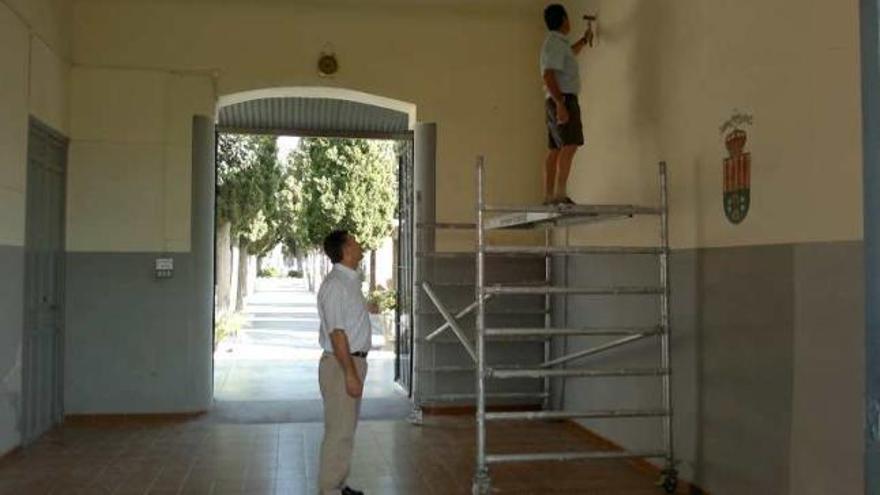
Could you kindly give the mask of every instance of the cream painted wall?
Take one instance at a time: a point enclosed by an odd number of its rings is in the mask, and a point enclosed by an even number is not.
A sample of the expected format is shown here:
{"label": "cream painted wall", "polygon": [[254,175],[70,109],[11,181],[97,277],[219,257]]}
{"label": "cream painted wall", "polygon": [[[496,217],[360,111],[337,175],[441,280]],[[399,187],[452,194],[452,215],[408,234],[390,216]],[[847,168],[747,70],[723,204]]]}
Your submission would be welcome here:
{"label": "cream painted wall", "polygon": [[31,114],[65,134],[68,120],[67,89],[69,65],[66,61],[70,46],[67,31],[60,30],[57,20],[64,14],[63,3],[46,1],[18,2],[3,0],[0,4],[0,71],[4,75],[0,81],[0,143],[0,244],[20,246],[24,244],[24,222],[28,115]]}
{"label": "cream painted wall", "polygon": [[[853,2],[778,0],[758,4],[697,0],[662,2],[640,0],[569,2],[571,11],[601,11],[599,43],[582,58],[583,90],[588,145],[577,155],[570,185],[575,199],[587,202],[657,202],[656,161],[668,160],[671,174],[671,225],[674,247],[704,247],[862,239],[860,104],[857,5]],[[746,220],[737,227],[728,222],[721,207],[722,161],[727,154],[718,128],[736,107],[754,114],[756,124],[748,130],[747,150],[752,153],[752,205]],[[572,242],[650,242],[653,237],[631,234],[638,229],[594,228],[572,230]]]}
{"label": "cream painted wall", "polygon": [[28,65],[29,35],[28,30],[13,13],[0,4],[0,66],[4,75],[0,82],[0,108],[4,109],[0,117],[0,244],[22,246],[24,242],[24,223],[26,168],[26,152],[28,105]]}
{"label": "cream painted wall", "polygon": [[29,105],[31,114],[46,124],[67,135],[69,130],[69,108],[70,64],[56,54],[53,49],[39,38],[33,38],[31,46],[30,83]]}
{"label": "cream painted wall", "polygon": [[190,247],[191,160],[191,127],[193,114],[212,115],[215,98],[211,77],[160,71],[95,69],[76,66],[72,76],[72,111],[68,213],[68,250],[73,251],[154,252],[186,252]]}
{"label": "cream painted wall", "polygon": [[[438,123],[438,198],[442,198],[438,216],[441,221],[473,220],[475,155],[484,153],[489,159],[489,197],[507,202],[537,200],[544,141],[540,83],[536,63],[542,32],[539,5],[528,18],[521,9],[490,8],[474,11],[433,7],[340,5],[330,2],[318,6],[286,5],[282,3],[227,2],[214,4],[183,2],[79,2],[75,9],[75,57],[78,74],[93,67],[142,67],[184,71],[216,70],[220,96],[260,88],[283,86],[335,86],[416,103],[419,120]],[[77,249],[155,249],[162,241],[153,233],[123,246],[101,234],[100,227],[86,233],[78,224],[98,211],[131,211],[122,197],[107,201],[99,197],[81,199],[82,188],[72,195],[71,240]],[[158,116],[149,111],[137,123],[129,110],[124,117],[101,110],[101,95],[110,95],[116,105],[130,105],[116,100],[113,91],[127,94],[120,86],[106,86],[87,95],[81,94],[91,83],[74,79],[75,119],[83,119],[87,108],[98,112],[90,122],[75,121],[74,134],[87,134],[98,129],[148,128],[157,133]],[[342,69],[332,80],[318,77],[315,65],[319,53],[330,48],[337,54]],[[122,77],[134,87],[146,90],[154,86],[146,75],[141,82],[102,71],[109,78]],[[76,203],[88,200],[94,209],[81,211]],[[84,176],[78,179],[83,185],[92,180]]]}
{"label": "cream painted wall", "polygon": [[[568,3],[570,10],[600,12],[598,45],[582,58],[585,125],[588,145],[577,155],[571,185],[574,199],[592,202],[657,202],[656,161],[668,160],[671,174],[671,228],[673,248],[704,248],[862,240],[862,183],[858,2],[778,0],[763,2],[731,2],[719,0],[595,0]],[[820,272],[841,261],[811,244],[820,255],[798,255],[793,269],[798,280],[816,276],[816,286],[799,295],[808,307],[821,307],[831,326],[796,320],[794,331],[794,392],[790,444],[782,447],[791,454],[787,474],[791,493],[827,493],[830,486],[850,494],[861,485],[862,446],[859,428],[840,427],[854,424],[852,411],[860,411],[863,391],[856,386],[862,372],[858,343],[863,341],[863,326],[852,322],[852,308],[832,305],[844,294],[857,302],[861,296],[858,276],[841,278],[847,286],[828,286],[829,294],[818,295],[816,287],[837,282]],[[727,154],[718,126],[737,108],[755,115],[746,150],[752,152],[752,208],[740,226],[729,224],[722,209],[722,160]],[[651,243],[657,230],[648,222],[632,225],[629,221],[617,225],[571,228],[571,243]],[[829,403],[829,391],[840,404],[817,419],[815,405]],[[698,287],[697,300],[710,299],[716,287]],[[835,348],[818,346],[813,331],[827,337]],[[690,341],[682,340],[676,352],[686,355]],[[728,282],[750,283],[731,271]],[[694,307],[695,319],[702,321],[704,308]],[[767,316],[748,313],[743,322]],[[846,473],[828,470],[839,462]],[[837,371],[826,378],[822,365]],[[827,383],[817,388],[816,373]],[[718,432],[702,430],[705,439]],[[805,449],[823,443],[833,447]]]}
{"label": "cream painted wall", "polygon": [[73,4],[72,0],[0,0],[0,4],[4,4],[5,8],[15,12],[23,24],[29,28],[32,33],[53,50],[56,55],[63,60],[69,61],[72,48],[72,25],[70,21]]}

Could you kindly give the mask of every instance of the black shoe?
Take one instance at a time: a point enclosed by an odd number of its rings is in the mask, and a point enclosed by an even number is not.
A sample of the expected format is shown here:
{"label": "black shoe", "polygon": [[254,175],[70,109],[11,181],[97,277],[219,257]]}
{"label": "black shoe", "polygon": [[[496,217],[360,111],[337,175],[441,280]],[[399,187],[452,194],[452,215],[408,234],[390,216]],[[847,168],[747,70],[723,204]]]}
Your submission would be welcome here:
{"label": "black shoe", "polygon": [[345,486],[342,490],[342,495],[364,495],[364,492],[358,491],[351,488],[347,486]]}

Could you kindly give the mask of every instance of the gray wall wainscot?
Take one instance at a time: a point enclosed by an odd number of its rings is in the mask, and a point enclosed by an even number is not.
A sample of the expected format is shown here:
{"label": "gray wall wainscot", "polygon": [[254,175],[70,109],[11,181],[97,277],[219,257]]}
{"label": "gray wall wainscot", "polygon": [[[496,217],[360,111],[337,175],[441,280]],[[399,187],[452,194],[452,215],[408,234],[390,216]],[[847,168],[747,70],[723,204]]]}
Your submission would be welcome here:
{"label": "gray wall wainscot", "polygon": [[19,445],[21,441],[21,430],[20,426],[22,377],[21,366],[23,335],[24,249],[20,246],[0,246],[0,456]]}
{"label": "gray wall wainscot", "polygon": [[166,256],[174,259],[174,276],[170,279],[156,279],[154,270],[155,258],[165,256],[159,253],[68,253],[65,409],[67,414],[102,414],[190,412],[206,409],[194,368],[196,359],[204,352],[202,340],[193,336],[193,261],[190,253],[176,253]]}
{"label": "gray wall wainscot", "polygon": [[[674,251],[671,257],[674,426],[676,450],[683,477],[714,493],[765,493],[782,494],[859,493],[862,489],[861,436],[864,362],[861,344],[864,337],[863,245],[859,242],[741,247]],[[659,378],[615,379],[576,379],[554,386],[556,406],[568,409],[655,407],[660,405]],[[657,284],[657,260],[639,256],[574,257],[556,262],[557,283],[574,285]],[[571,297],[553,302],[556,325],[641,325],[656,322],[658,307],[655,300],[634,297],[610,299]],[[655,448],[662,444],[659,419],[583,421],[586,427],[627,448]],[[658,347],[647,341],[573,364],[577,366],[603,368],[659,366]],[[567,340],[568,352],[594,345],[602,340],[575,338]],[[556,340],[555,353],[562,352],[563,342]]]}

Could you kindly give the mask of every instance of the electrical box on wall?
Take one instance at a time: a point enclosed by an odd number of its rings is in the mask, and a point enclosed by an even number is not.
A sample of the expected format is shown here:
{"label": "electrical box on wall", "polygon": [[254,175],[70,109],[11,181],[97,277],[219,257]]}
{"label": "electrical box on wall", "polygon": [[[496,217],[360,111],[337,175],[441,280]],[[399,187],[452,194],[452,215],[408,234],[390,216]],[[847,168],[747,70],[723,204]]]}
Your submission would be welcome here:
{"label": "electrical box on wall", "polygon": [[155,275],[157,279],[168,279],[173,277],[174,266],[174,262],[173,258],[157,258],[155,261]]}

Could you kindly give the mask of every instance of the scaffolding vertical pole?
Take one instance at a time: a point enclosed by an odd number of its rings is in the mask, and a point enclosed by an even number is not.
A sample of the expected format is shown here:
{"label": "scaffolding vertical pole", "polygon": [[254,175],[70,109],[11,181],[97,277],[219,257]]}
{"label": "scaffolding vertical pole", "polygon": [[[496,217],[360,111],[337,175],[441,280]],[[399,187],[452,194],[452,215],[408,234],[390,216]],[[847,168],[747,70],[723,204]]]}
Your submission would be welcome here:
{"label": "scaffolding vertical pole", "polygon": [[475,291],[478,304],[476,322],[476,352],[477,356],[476,371],[476,401],[477,459],[472,489],[473,495],[488,495],[490,488],[490,481],[486,456],[486,431],[485,416],[486,404],[485,381],[485,301],[484,297],[485,277],[485,263],[484,200],[485,160],[483,156],[478,156],[476,168],[476,218],[477,222],[476,283]]}
{"label": "scaffolding vertical pole", "polygon": [[[559,385],[559,397],[557,409],[561,411],[566,411],[566,400],[567,380],[563,379],[558,381]],[[563,294],[558,300],[562,300],[562,327],[569,327],[569,294]],[[569,284],[570,256],[567,254],[563,257],[562,264],[561,276],[563,280],[562,285],[567,287]],[[562,335],[561,355],[568,355],[568,351],[569,335]],[[570,227],[564,226],[564,246],[566,249],[570,247]],[[566,368],[567,364],[561,364],[562,368]]]}
{"label": "scaffolding vertical pole", "polygon": [[[551,241],[551,232],[549,228],[544,228],[545,246],[545,282],[549,287],[552,283],[552,257],[549,250]],[[552,327],[551,311],[551,295],[547,292],[544,297],[544,326],[546,330]],[[543,409],[548,411],[550,404],[550,394],[551,380],[549,376],[544,378],[543,389],[544,396],[543,403]],[[552,340],[548,338],[544,340],[544,363],[551,361],[551,348]]]}
{"label": "scaffolding vertical pole", "polygon": [[664,449],[666,453],[664,476],[667,480],[675,481],[676,476],[674,462],[672,418],[671,363],[670,334],[670,297],[669,274],[669,245],[668,222],[668,186],[666,162],[659,162],[659,170],[661,209],[660,229],[662,250],[660,256],[660,284],[662,288],[660,311],[662,332],[661,337],[661,367],[669,371],[662,376],[662,397],[663,407],[667,414],[663,420],[663,427]]}

